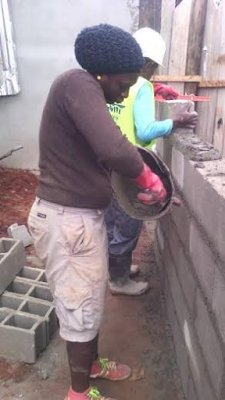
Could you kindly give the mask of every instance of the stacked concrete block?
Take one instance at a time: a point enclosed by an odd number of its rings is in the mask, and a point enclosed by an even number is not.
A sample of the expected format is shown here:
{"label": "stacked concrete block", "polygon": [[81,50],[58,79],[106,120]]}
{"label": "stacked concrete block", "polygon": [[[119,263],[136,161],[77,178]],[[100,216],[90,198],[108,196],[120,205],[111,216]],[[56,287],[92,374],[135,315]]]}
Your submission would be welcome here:
{"label": "stacked concrete block", "polygon": [[21,270],[18,274],[17,277],[17,281],[26,282],[32,281],[40,285],[48,286],[45,271],[42,270],[42,269],[25,266]]}
{"label": "stacked concrete block", "polygon": [[1,238],[0,241],[0,294],[3,293],[6,288],[12,281],[17,273],[22,269],[25,264],[26,258],[24,248],[22,242],[13,239],[5,238]]}
{"label": "stacked concrete block", "polygon": [[8,286],[0,297],[0,356],[30,363],[34,363],[40,352],[44,350],[48,344],[51,337],[58,327],[58,324],[53,303],[53,299],[47,284],[45,273],[42,269],[34,268],[25,266],[21,268],[16,277]]}
{"label": "stacked concrete block", "polygon": [[[183,206],[179,208],[174,207],[172,213],[159,221],[156,231],[155,251],[164,290],[169,319],[173,333],[176,355],[186,400],[223,400],[225,396],[225,253],[224,239],[225,235],[225,160],[220,160],[216,151],[209,145],[204,143],[191,132],[176,132],[168,139],[159,141],[158,151],[171,169],[177,191],[183,201]],[[164,117],[170,117],[170,109],[166,109],[166,103],[163,103],[163,109],[167,111]]]}
{"label": "stacked concrete block", "polygon": [[[34,363],[38,354],[47,346],[46,327],[46,320],[43,318],[39,318],[35,316],[29,316],[25,313],[21,312],[10,312],[9,309],[7,314],[0,324],[0,352],[2,357],[10,357],[17,360],[29,363]],[[4,312],[6,309],[3,309]]]}

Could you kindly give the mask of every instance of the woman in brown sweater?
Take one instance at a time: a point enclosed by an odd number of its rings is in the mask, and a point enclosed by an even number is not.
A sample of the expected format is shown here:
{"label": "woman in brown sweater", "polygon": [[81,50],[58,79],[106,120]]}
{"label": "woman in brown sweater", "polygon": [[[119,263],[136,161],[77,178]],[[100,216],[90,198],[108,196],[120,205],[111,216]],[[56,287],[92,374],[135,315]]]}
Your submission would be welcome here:
{"label": "woman in brown sweater", "polygon": [[104,209],[108,206],[111,196],[110,170],[114,169],[121,174],[135,180],[145,191],[144,201],[150,203],[165,196],[165,190],[160,180],[144,163],[136,148],[122,135],[109,114],[106,102],[120,102],[128,95],[129,87],[134,84],[143,65],[143,57],[139,46],[133,37],[119,28],[108,25],[100,25],[83,30],[78,36],[75,43],[75,54],[83,70],[75,69],[65,72],[56,79],[51,88],[44,108],[40,130],[40,177],[37,196],[29,215],[29,226],[37,253],[46,265],[46,275],[54,299],[60,326],[60,335],[66,341],[71,377],[71,386],[66,400],[111,400],[101,396],[97,389],[90,386],[89,379],[100,377],[113,380],[123,380],[129,377],[131,370],[128,366],[100,358],[98,354],[98,334],[103,312],[108,272],[108,261],[107,238],[104,220]]}

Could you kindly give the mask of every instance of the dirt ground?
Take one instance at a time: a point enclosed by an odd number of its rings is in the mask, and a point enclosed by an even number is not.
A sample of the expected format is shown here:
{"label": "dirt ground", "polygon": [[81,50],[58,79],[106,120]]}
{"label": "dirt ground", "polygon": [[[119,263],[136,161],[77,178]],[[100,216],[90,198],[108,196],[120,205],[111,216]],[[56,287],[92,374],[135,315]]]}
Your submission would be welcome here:
{"label": "dirt ground", "polygon": [[[135,261],[141,266],[141,274],[139,278],[149,280],[151,288],[148,294],[135,298],[107,295],[105,313],[100,336],[100,355],[106,357],[127,363],[134,367],[133,379],[121,383],[102,381],[93,382],[102,392],[119,400],[179,400],[178,391],[175,381],[179,383],[169,331],[165,315],[165,309],[153,253],[153,231],[144,229],[135,254]],[[31,366],[0,358],[0,400],[15,400],[19,399],[30,400],[63,400],[69,387],[69,375],[64,343],[56,333],[48,347],[39,358],[35,365]],[[0,219],[1,223],[0,236],[6,236],[7,226],[14,222],[25,223],[30,206],[33,200],[37,180],[34,175],[25,171],[6,170],[0,169]],[[27,253],[34,253],[31,246]]]}

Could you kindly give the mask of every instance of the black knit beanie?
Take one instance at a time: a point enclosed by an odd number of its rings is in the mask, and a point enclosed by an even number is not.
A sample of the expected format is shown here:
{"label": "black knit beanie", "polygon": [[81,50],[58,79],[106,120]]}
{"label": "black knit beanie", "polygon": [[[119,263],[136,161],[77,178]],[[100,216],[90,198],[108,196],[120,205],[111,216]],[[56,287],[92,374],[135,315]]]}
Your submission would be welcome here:
{"label": "black knit beanie", "polygon": [[75,42],[75,55],[79,64],[80,64],[82,68],[93,74],[110,74],[129,73],[133,72],[138,73],[143,66],[144,62],[141,49],[137,42],[131,35],[120,28],[106,24],[102,24],[87,28],[81,31]]}

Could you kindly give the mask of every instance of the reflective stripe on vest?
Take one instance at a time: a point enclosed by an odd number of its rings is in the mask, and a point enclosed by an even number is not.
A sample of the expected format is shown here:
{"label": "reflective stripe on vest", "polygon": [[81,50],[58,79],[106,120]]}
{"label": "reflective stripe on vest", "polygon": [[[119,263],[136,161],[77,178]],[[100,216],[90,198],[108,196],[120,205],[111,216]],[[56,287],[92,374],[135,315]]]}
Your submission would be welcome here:
{"label": "reflective stripe on vest", "polygon": [[136,130],[134,120],[134,116],[133,109],[134,103],[139,91],[143,85],[150,85],[152,94],[151,102],[148,107],[153,107],[155,110],[154,91],[152,83],[141,77],[139,77],[135,85],[133,85],[130,89],[128,98],[124,99],[123,103],[116,103],[108,105],[109,110],[112,117],[114,121],[123,133],[132,144],[136,145],[140,145],[143,147],[149,147],[149,148],[153,147],[156,142],[157,141],[153,140],[147,143],[144,143],[139,140],[136,135]]}

